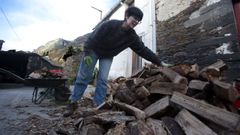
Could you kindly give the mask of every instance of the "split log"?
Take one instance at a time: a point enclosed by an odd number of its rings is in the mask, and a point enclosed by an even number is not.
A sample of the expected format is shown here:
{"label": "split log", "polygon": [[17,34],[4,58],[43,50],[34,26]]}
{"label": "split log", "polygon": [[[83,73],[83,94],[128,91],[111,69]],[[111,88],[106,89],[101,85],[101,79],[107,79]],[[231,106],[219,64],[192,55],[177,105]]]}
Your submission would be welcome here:
{"label": "split log", "polygon": [[98,108],[96,108],[97,110],[104,109],[108,109],[112,108],[112,104],[113,100],[111,98],[111,100],[103,102],[103,103],[96,107]]}
{"label": "split log", "polygon": [[[228,110],[227,106],[226,106],[226,101],[216,97],[214,97],[212,98],[212,103],[214,106],[221,108],[221,109]],[[227,101],[228,102],[228,101]],[[225,102],[225,103],[224,103]],[[227,104],[228,104],[228,103]]]}
{"label": "split log", "polygon": [[205,124],[215,132],[216,134],[221,135],[239,135],[239,132],[235,131],[237,130],[232,131],[234,130],[230,130],[215,123],[207,120],[201,119],[202,123],[203,121],[204,123]]}
{"label": "split log", "polygon": [[191,66],[191,69],[189,74],[188,75],[189,77],[197,79],[198,78],[199,78],[200,71],[199,70],[199,66],[196,64],[195,64]]}
{"label": "split log", "polygon": [[171,69],[183,76],[187,76],[190,72],[191,70],[191,65],[189,64],[181,64],[171,67]]}
{"label": "split log", "polygon": [[126,81],[128,79],[125,77],[121,76],[117,78],[113,81],[117,83],[122,83]]}
{"label": "split log", "polygon": [[131,135],[153,135],[153,130],[146,125],[146,123],[141,120],[137,120],[139,121],[130,122],[128,125],[129,131]]}
{"label": "split log", "polygon": [[136,88],[135,93],[138,99],[142,99],[145,98],[150,95],[150,93],[148,89],[143,86],[142,86],[138,88]]}
{"label": "split log", "polygon": [[128,113],[132,114],[138,119],[145,119],[146,115],[145,112],[133,106],[123,103],[116,101],[115,101],[112,103],[121,109],[127,112]]}
{"label": "split log", "polygon": [[81,129],[79,134],[82,135],[103,135],[104,131],[104,129],[102,129],[99,125],[95,124],[89,124],[84,126],[81,128]]}
{"label": "split log", "polygon": [[119,123],[121,124],[117,124],[114,128],[107,130],[109,131],[105,134],[108,135],[130,135],[129,132],[128,128],[126,127],[125,123]]}
{"label": "split log", "polygon": [[186,94],[187,92],[188,87],[187,86],[186,84],[181,84],[180,82],[180,84],[168,82],[158,82],[153,84],[151,84],[153,85],[148,88],[151,94],[157,94],[172,95],[174,91],[177,91],[181,93]]}
{"label": "split log", "polygon": [[198,80],[191,80],[188,86],[189,89],[198,90],[202,91],[207,89],[209,85],[209,82],[206,82]]}
{"label": "split log", "polygon": [[110,82],[112,83],[108,83],[108,90],[111,94],[115,95],[116,92],[119,86],[119,84],[115,82]]}
{"label": "split log", "polygon": [[231,112],[238,114],[238,109],[232,104],[227,104],[227,106]]}
{"label": "split log", "polygon": [[238,92],[233,86],[233,85],[228,83],[217,80],[213,80],[214,87],[213,88],[214,91],[217,97],[227,100],[231,102],[237,101],[236,100],[239,96]]}
{"label": "split log", "polygon": [[171,69],[183,76],[187,77],[188,76],[192,78],[198,78],[199,76],[199,66],[196,64],[192,65],[188,64],[180,64],[178,65],[177,65],[173,67],[171,67]]}
{"label": "split log", "polygon": [[161,74],[160,74],[153,76],[149,77],[144,80],[144,86],[148,85],[155,81],[159,82],[160,80],[160,82],[165,81],[166,81]]}
{"label": "split log", "polygon": [[[55,133],[50,133],[50,135],[68,135],[72,133],[68,131],[67,129],[59,128],[57,130],[55,130]],[[38,133],[38,134],[45,134],[42,132],[42,133]],[[34,133],[33,133],[34,134]],[[56,134],[55,134],[56,133]]]}
{"label": "split log", "polygon": [[150,76],[154,76],[160,73],[161,73],[161,68],[157,67],[152,67],[154,68],[150,68],[150,73],[149,74]]}
{"label": "split log", "polygon": [[171,135],[185,135],[184,131],[182,129],[178,123],[176,122],[174,118],[170,117],[169,117],[165,116],[167,117],[162,117],[161,119],[165,128],[166,130],[167,128],[168,133]]}
{"label": "split log", "polygon": [[182,128],[185,131],[186,135],[216,135],[218,134],[213,131],[207,126],[199,120],[189,112],[187,110],[183,109],[183,110],[179,112],[175,118],[175,119]]}
{"label": "split log", "polygon": [[83,124],[83,120],[84,120],[82,117],[80,118],[76,121],[74,122],[74,126],[78,128],[79,130],[82,126]]}
{"label": "split log", "polygon": [[128,88],[124,82],[126,81],[119,83],[118,84],[117,90],[125,89],[129,89]]}
{"label": "split log", "polygon": [[78,116],[81,117],[85,118],[86,117],[91,116],[104,112],[108,111],[106,110],[96,110],[95,108],[89,107],[83,107],[79,109],[82,111],[78,111]]}
{"label": "split log", "polygon": [[143,104],[138,100],[134,100],[136,101],[132,104],[131,105],[142,110],[143,109],[145,108]]}
{"label": "split log", "polygon": [[109,83],[108,82],[108,87],[112,89],[117,90],[118,86],[119,88],[119,83],[113,82]]}
{"label": "split log", "polygon": [[163,67],[161,71],[162,73],[174,83],[187,84],[188,84],[188,83],[187,79],[176,72],[172,70],[169,68]]}
{"label": "split log", "polygon": [[222,70],[225,68],[226,68],[226,64],[223,62],[225,61],[219,60],[217,62],[213,64],[208,66],[208,67],[203,68],[200,72],[200,76],[205,79],[211,81],[209,80],[214,80],[219,78]]}
{"label": "split log", "polygon": [[153,130],[154,135],[168,135],[167,131],[165,130],[163,124],[161,120],[151,119],[153,118],[148,118],[146,121],[147,126]]}
{"label": "split log", "polygon": [[157,66],[153,64],[145,64],[144,69],[148,71],[148,75],[153,76],[157,74],[161,73],[161,71],[162,67]]}
{"label": "split log", "polygon": [[125,82],[126,86],[130,89],[132,90],[133,89],[141,85],[144,81],[144,79],[142,78],[129,78],[131,79],[127,79]]}
{"label": "split log", "polygon": [[142,100],[141,101],[141,102],[144,107],[145,108],[153,103],[148,99],[150,98],[146,98]]}
{"label": "split log", "polygon": [[134,116],[127,116],[126,117],[125,112],[113,111],[109,111],[107,112],[98,114],[94,116],[93,115],[94,119],[98,122],[96,123],[112,123],[116,124],[117,123],[119,124],[120,123],[132,121],[136,120]]}
{"label": "split log", "polygon": [[174,92],[170,101],[183,107],[213,122],[218,124],[231,130],[237,130],[239,133],[240,129],[240,125],[239,120],[240,122],[240,116],[236,114],[230,112],[219,108],[209,104],[205,103],[202,102],[198,100],[182,94],[178,92]]}
{"label": "split log", "polygon": [[[200,92],[192,96],[192,95],[190,95],[192,98],[199,99],[199,100],[204,100],[204,99],[207,99],[209,96],[208,96],[208,93],[206,91]],[[187,93],[188,94],[188,93]],[[188,96],[189,96],[189,95]]]}
{"label": "split log", "polygon": [[145,69],[141,69],[133,73],[131,77],[136,78],[145,78],[147,75],[148,74],[146,69],[144,68]]}
{"label": "split log", "polygon": [[125,88],[126,89],[123,89],[116,91],[115,97],[114,98],[119,100],[123,102],[128,104],[132,104],[137,98],[135,94],[130,90]]}
{"label": "split log", "polygon": [[58,133],[53,129],[51,129],[49,133],[49,135],[58,135]]}
{"label": "split log", "polygon": [[158,114],[165,111],[167,107],[168,107],[170,106],[169,101],[169,97],[167,96],[163,98],[154,103],[147,107],[144,111],[146,115],[146,117],[150,117],[156,114]]}
{"label": "split log", "polygon": [[87,125],[92,123],[103,124],[115,124],[122,123],[128,121],[133,121],[137,119],[133,116],[127,116],[126,117],[125,112],[115,111],[109,111],[107,112],[106,112],[99,114],[91,116],[85,117],[83,120],[84,125]]}
{"label": "split log", "polygon": [[198,80],[191,80],[189,83],[187,93],[188,96],[195,96],[195,95],[200,93],[203,92],[209,88],[210,84],[209,82],[206,82]]}

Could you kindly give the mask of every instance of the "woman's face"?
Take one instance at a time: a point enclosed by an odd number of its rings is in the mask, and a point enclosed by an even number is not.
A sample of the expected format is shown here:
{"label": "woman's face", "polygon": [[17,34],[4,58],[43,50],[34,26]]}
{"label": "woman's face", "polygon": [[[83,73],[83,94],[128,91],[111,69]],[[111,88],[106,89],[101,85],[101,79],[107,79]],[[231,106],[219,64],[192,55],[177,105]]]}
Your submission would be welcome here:
{"label": "woman's face", "polygon": [[131,17],[126,17],[126,21],[127,25],[131,28],[134,28],[137,24],[141,23],[141,22],[137,20],[134,16],[129,16]]}

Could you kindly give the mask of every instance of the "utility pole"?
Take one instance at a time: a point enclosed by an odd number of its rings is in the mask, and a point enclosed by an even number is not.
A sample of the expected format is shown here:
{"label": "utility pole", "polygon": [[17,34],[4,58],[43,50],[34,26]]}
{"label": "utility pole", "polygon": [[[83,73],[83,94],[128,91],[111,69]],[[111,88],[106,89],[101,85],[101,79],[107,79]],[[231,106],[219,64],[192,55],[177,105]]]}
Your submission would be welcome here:
{"label": "utility pole", "polygon": [[4,40],[0,40],[0,51],[1,51],[3,43],[6,42]]}
{"label": "utility pole", "polygon": [[100,11],[100,22],[102,19],[102,10],[99,9],[93,6],[90,7],[98,11],[99,13]]}

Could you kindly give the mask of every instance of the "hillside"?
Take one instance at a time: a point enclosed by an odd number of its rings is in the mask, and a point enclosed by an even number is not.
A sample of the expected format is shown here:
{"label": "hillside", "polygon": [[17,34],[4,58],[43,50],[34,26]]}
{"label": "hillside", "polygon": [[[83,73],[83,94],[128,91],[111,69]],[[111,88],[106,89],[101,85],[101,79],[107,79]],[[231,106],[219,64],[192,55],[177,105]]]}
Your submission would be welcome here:
{"label": "hillside", "polygon": [[75,54],[76,53],[80,53],[82,49],[83,45],[87,38],[89,34],[85,34],[85,35],[77,37],[75,40],[71,41],[65,40],[60,38],[47,42],[45,45],[41,46],[35,50],[34,49],[34,53],[36,53],[42,56],[44,56],[48,57],[48,59],[54,62],[54,64],[61,66],[65,65],[64,64],[64,60],[62,59],[65,54],[66,54],[69,49],[69,47],[72,47]]}
{"label": "hillside", "polygon": [[34,52],[49,59],[52,63],[58,66],[62,66],[63,67],[65,76],[68,78],[70,85],[75,80],[76,74],[78,70],[79,63],[82,56],[82,51],[84,42],[86,41],[89,34],[85,34],[85,35],[77,37],[76,39],[72,41],[68,41],[60,38],[55,40],[50,41],[44,45],[37,48]]}

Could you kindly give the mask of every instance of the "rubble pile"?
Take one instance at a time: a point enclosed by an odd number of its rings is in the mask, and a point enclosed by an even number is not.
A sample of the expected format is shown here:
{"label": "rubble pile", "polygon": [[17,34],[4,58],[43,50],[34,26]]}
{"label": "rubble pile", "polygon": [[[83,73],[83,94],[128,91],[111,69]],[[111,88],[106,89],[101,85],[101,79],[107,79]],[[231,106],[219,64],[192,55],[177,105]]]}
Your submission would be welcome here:
{"label": "rubble pile", "polygon": [[[50,127],[51,134],[61,134],[101,135],[186,135],[215,135],[219,134],[224,135],[236,135],[240,133],[240,116],[236,103],[239,99],[239,93],[234,84],[223,81],[222,71],[226,70],[226,64],[220,60],[200,70],[198,65],[180,64],[170,68],[163,67],[158,67],[154,65],[147,65],[140,71],[128,78],[121,77],[114,80],[109,83],[108,96],[105,102],[96,108],[91,107],[91,103],[86,99],[82,100],[78,110],[73,116],[66,118],[61,117],[59,122],[55,125],[55,129]],[[62,113],[64,109],[57,111]],[[86,104],[81,104],[85,102]]]}

